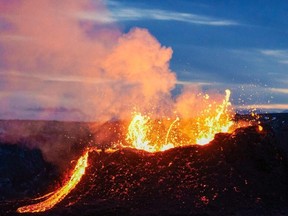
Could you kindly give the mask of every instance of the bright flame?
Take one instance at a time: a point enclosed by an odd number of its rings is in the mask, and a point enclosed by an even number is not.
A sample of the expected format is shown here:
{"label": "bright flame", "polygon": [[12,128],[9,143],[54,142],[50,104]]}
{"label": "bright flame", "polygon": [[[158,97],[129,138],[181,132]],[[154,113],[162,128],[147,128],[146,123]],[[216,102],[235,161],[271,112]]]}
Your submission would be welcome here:
{"label": "bright flame", "polygon": [[[172,123],[169,127],[167,134],[166,133],[165,143],[168,143],[169,135],[172,128],[174,124],[178,121],[179,121],[179,117],[177,117]],[[167,150],[166,148],[165,150]]]}
{"label": "bright flame", "polygon": [[[173,143],[168,143],[169,135],[171,129],[173,125],[178,119],[174,120],[170,126],[165,136],[165,142],[161,140],[158,138],[162,136],[160,128],[158,131],[153,129],[153,123],[149,116],[145,115],[143,115],[140,113],[134,113],[134,116],[129,125],[128,130],[126,137],[126,141],[132,144],[132,148],[133,147],[137,149],[144,150],[149,152],[164,151],[174,147]],[[160,120],[158,123],[161,124]],[[156,138],[154,138],[155,136],[156,134]]]}
{"label": "bright flame", "polygon": [[143,116],[139,113],[135,113],[135,115],[130,124],[128,128],[128,131],[126,139],[128,141],[132,141],[132,145],[137,149],[141,149],[149,152],[153,152],[156,151],[155,146],[151,145],[150,146],[150,141],[147,136],[147,135],[149,131],[149,127],[148,122],[150,118],[147,116]]}
{"label": "bright flame", "polygon": [[[222,103],[211,103],[202,111],[200,115],[193,119],[185,120],[181,119],[178,117],[172,122],[158,121],[161,127],[158,126],[156,120],[152,120],[149,116],[139,113],[135,113],[129,125],[126,140],[132,147],[150,152],[163,151],[178,146],[193,144],[205,145],[213,139],[216,133],[223,132],[231,132],[233,125],[237,127],[231,119],[229,108],[231,104],[229,100],[231,94],[230,90],[226,90],[226,95]],[[204,100],[210,100],[210,96],[208,94],[204,95]]]}
{"label": "bright flame", "polygon": [[[17,209],[17,212],[22,213],[28,213],[43,212],[48,210],[52,208],[58,203],[64,199],[76,186],[80,181],[85,172],[85,170],[88,164],[88,157],[89,151],[86,151],[84,155],[81,156],[78,160],[69,180],[60,188],[53,193],[47,195],[47,199],[41,202],[21,207]],[[46,198],[46,194],[45,196],[41,197],[42,198]]]}
{"label": "bright flame", "polygon": [[222,104],[215,106],[217,107],[213,110],[210,108],[213,106],[210,106],[203,112],[204,116],[202,116],[198,117],[197,122],[199,133],[196,139],[196,144],[203,145],[207,144],[208,143],[212,140],[213,140],[216,133],[223,132],[229,132],[229,130],[233,124],[232,120],[231,122],[231,117],[228,111],[229,106],[231,106],[231,104],[229,100],[230,98],[231,92],[227,88],[225,98],[222,103]]}
{"label": "bright flame", "polygon": [[263,131],[263,127],[260,125],[258,125],[258,130],[259,132]]}

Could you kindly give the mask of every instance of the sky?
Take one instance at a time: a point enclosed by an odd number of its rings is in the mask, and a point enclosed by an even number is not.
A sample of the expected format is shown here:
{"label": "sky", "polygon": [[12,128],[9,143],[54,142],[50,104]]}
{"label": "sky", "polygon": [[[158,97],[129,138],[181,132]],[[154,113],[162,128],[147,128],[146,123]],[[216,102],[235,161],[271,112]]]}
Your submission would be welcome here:
{"label": "sky", "polygon": [[114,1],[107,1],[112,14],[113,20],[117,21],[125,31],[135,26],[146,28],[163,44],[173,49],[173,56],[171,62],[171,69],[176,72],[179,83],[185,84],[186,82],[199,83],[204,88],[231,89],[233,93],[233,103],[239,107],[251,105],[256,107],[275,111],[279,109],[284,110],[288,109],[288,1],[258,0],[253,1],[243,0],[233,0],[211,1],[205,0],[180,0],[176,1],[168,0],[154,0],[148,1],[134,0]]}
{"label": "sky", "polygon": [[[156,107],[161,103],[171,104],[167,95],[178,95],[185,89],[199,89],[203,92],[216,92],[222,94],[228,89],[232,90],[231,101],[236,110],[256,108],[270,112],[282,112],[288,109],[288,1],[258,0],[253,1],[243,0],[224,1],[192,0],[97,0],[67,1],[0,0],[0,119],[30,119],[87,120],[100,118],[107,119],[126,115],[128,104],[138,105],[154,103]],[[161,100],[154,95],[161,96]]]}

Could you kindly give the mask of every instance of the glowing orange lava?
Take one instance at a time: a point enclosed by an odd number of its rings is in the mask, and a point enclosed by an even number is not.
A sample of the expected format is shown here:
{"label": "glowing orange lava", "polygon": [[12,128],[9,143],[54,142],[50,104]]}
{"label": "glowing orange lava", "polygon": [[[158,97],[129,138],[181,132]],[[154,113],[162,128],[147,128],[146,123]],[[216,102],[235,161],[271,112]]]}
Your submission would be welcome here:
{"label": "glowing orange lava", "polygon": [[[231,104],[229,100],[231,94],[230,90],[226,90],[226,95],[222,102],[222,103],[211,103],[194,119],[184,120],[177,117],[171,124],[171,121],[153,120],[147,115],[143,115],[140,113],[135,113],[128,127],[128,131],[126,137],[126,141],[134,148],[144,150],[149,152],[164,151],[174,147],[195,144],[204,145],[210,142],[214,137],[216,133],[225,132],[231,132],[233,126],[235,127],[229,108]],[[205,99],[209,100],[209,95],[205,95]],[[162,125],[160,128],[158,124]]]}
{"label": "glowing orange lava", "polygon": [[[232,105],[229,100],[231,94],[230,90],[226,90],[226,95],[222,102],[217,103],[209,100],[209,95],[206,94],[204,98],[208,104],[199,115],[192,119],[182,119],[175,114],[175,117],[168,117],[161,119],[153,119],[147,115],[143,115],[139,112],[134,113],[127,130],[126,139],[126,143],[124,147],[128,146],[133,148],[151,152],[164,151],[175,147],[194,144],[204,145],[213,140],[215,134],[221,132],[231,132],[231,130],[237,128],[237,125],[232,121],[231,110],[228,108]],[[85,172],[86,166],[87,168],[88,155],[90,151],[102,151],[96,147],[87,150],[78,160],[69,180],[62,185],[64,186],[53,192],[33,200],[45,200],[38,203],[25,206],[18,208],[16,212],[23,213],[43,212],[52,208],[66,197],[76,186],[80,181]],[[263,129],[259,124],[259,132]],[[111,149],[106,151],[114,152],[115,150]]]}
{"label": "glowing orange lava", "polygon": [[213,110],[210,105],[206,110],[203,111],[203,115],[197,118],[198,132],[199,130],[198,135],[196,138],[196,144],[203,145],[207,144],[208,143],[213,140],[216,133],[225,132],[229,132],[229,130],[234,123],[231,119],[231,115],[228,110],[231,105],[230,101],[229,101],[231,93],[230,90],[225,90],[226,94],[225,98],[222,103],[222,104],[217,105]]}
{"label": "glowing orange lava", "polygon": [[258,125],[258,131],[261,132],[263,131],[263,127],[260,125]]}
{"label": "glowing orange lava", "polygon": [[[169,138],[169,134],[171,129],[175,123],[178,119],[172,122],[168,131],[165,136],[165,141],[164,143],[162,138],[160,142],[159,140],[160,135],[163,135],[163,131],[159,130],[154,130],[153,127],[153,122],[150,118],[150,117],[146,115],[142,115],[141,113],[135,113],[133,118],[130,123],[126,137],[126,142],[131,143],[132,147],[137,149],[144,150],[148,152],[164,151],[169,149],[175,147],[173,144],[168,142]],[[158,140],[154,138],[153,137],[155,135]],[[160,120],[158,123],[161,124]]]}
{"label": "glowing orange lava", "polygon": [[41,202],[21,207],[17,209],[17,212],[22,213],[28,213],[43,212],[48,210],[52,208],[58,203],[64,199],[76,186],[80,181],[82,177],[85,173],[85,170],[88,165],[88,157],[89,151],[86,151],[78,160],[73,171],[72,172],[70,179],[60,188],[54,192],[47,195],[40,197],[43,198],[49,197],[47,199]]}

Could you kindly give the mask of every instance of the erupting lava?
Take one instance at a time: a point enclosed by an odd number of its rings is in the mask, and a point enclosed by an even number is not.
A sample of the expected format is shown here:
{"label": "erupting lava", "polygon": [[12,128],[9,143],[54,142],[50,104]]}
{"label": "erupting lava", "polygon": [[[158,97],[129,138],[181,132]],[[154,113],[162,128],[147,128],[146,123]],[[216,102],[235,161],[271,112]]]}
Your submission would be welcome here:
{"label": "erupting lava", "polygon": [[[213,139],[215,134],[221,132],[230,132],[233,124],[229,107],[232,104],[229,102],[230,94],[230,90],[226,90],[226,96],[222,103],[210,103],[201,113],[197,118],[188,120],[179,119],[178,115],[174,120],[170,118],[153,120],[147,115],[143,115],[140,113],[135,113],[127,129],[126,140],[130,147],[150,152],[164,151],[176,147],[185,145],[198,144],[203,145],[208,143]],[[16,210],[20,213],[31,212],[42,212],[50,209],[66,197],[76,186],[80,181],[85,172],[87,165],[89,151],[97,151],[97,149],[88,149],[78,160],[69,180],[60,188],[54,192],[41,197],[41,199],[47,198],[44,201],[34,204],[21,207]],[[205,95],[206,99],[208,100],[209,96]]]}
{"label": "erupting lava", "polygon": [[[126,139],[132,146],[134,148],[151,152],[164,151],[169,149],[175,147],[172,143],[168,143],[168,140],[169,134],[173,125],[178,119],[178,118],[174,121],[172,123],[167,133],[166,132],[165,142],[160,142],[156,140],[153,140],[152,137],[154,134],[159,140],[161,132],[160,130],[157,131],[153,130],[153,124],[149,116],[145,115],[144,116],[139,113],[135,113],[135,114],[128,128]],[[158,121],[158,124],[161,124],[161,121]]]}
{"label": "erupting lava", "polygon": [[[201,115],[200,115],[194,119],[186,120],[180,119],[178,116],[172,123],[169,117],[167,121],[161,120],[152,120],[149,116],[139,113],[135,113],[129,125],[126,140],[133,148],[144,150],[150,152],[154,152],[167,150],[171,148],[186,145],[195,144],[204,145],[212,141],[216,133],[225,132],[231,132],[234,123],[231,119],[231,114],[228,107],[232,105],[229,100],[231,94],[230,90],[226,90],[226,96],[222,103],[218,104],[212,103],[209,104],[206,109],[202,110]],[[206,98],[209,99],[209,95],[205,95]]]}
{"label": "erupting lava", "polygon": [[203,115],[197,118],[197,125],[199,128],[198,136],[196,139],[196,144],[203,145],[207,144],[208,143],[212,140],[213,140],[215,134],[221,132],[229,132],[230,129],[233,124],[233,121],[231,120],[231,116],[228,111],[229,106],[231,106],[231,104],[229,100],[231,94],[230,90],[227,89],[225,98],[222,104],[215,106],[217,107],[213,110],[210,105],[206,110],[203,111]]}
{"label": "erupting lava", "polygon": [[48,210],[52,208],[58,203],[66,197],[76,186],[80,181],[82,177],[85,173],[85,170],[88,165],[88,155],[89,151],[87,150],[78,160],[73,171],[72,172],[70,179],[66,182],[65,181],[64,185],[53,193],[49,193],[47,196],[43,196],[43,198],[49,197],[47,199],[41,202],[21,207],[17,209],[17,212],[22,213],[28,213],[43,212]]}
{"label": "erupting lava", "polygon": [[[34,204],[24,206],[17,209],[18,213],[35,212],[42,212],[52,208],[66,197],[79,183],[88,165],[88,156],[90,151],[102,151],[105,146],[117,144],[119,148],[107,149],[106,153],[117,151],[123,147],[128,147],[153,153],[177,147],[197,144],[204,145],[211,141],[216,133],[229,132],[241,126],[232,121],[232,111],[230,100],[230,90],[226,90],[226,98],[214,101],[208,94],[196,94],[202,85],[201,83],[196,89],[194,82],[180,82],[174,72],[169,69],[173,51],[171,47],[162,46],[158,40],[145,29],[135,27],[125,33],[121,32],[122,27],[117,27],[117,20],[105,5],[106,1],[95,1],[91,0],[79,1],[53,1],[49,0],[35,1],[31,0],[15,1],[2,0],[0,4],[0,36],[1,58],[0,77],[4,77],[3,86],[8,89],[9,94],[4,94],[1,113],[9,113],[4,115],[5,119],[44,119],[78,121],[91,121],[96,120],[102,123],[110,119],[117,119],[121,123],[106,133],[106,127],[100,128],[104,130],[103,136],[95,137],[97,145],[86,150],[78,160],[70,175],[70,179],[63,181],[63,186],[50,193],[33,200]],[[129,122],[127,116],[135,108],[142,112],[135,112]],[[111,142],[110,136],[118,140]],[[181,85],[181,90],[178,89],[176,85]],[[264,130],[260,124],[259,131]],[[176,89],[177,95],[172,94]],[[205,83],[205,79],[198,80]],[[89,145],[94,142],[89,140]]]}

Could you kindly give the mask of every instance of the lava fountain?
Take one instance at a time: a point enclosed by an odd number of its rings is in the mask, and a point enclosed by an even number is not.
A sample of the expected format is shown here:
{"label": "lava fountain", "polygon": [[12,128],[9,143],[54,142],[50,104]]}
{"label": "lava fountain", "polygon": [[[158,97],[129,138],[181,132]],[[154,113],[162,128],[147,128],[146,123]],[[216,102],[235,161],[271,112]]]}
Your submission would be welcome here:
{"label": "lava fountain", "polygon": [[200,128],[199,129],[198,136],[196,139],[196,143],[202,145],[204,145],[208,143],[212,140],[213,140],[214,136],[216,133],[225,132],[231,132],[230,129],[233,124],[231,120],[231,114],[230,116],[228,110],[231,105],[230,101],[229,101],[231,93],[231,91],[227,89],[225,98],[222,103],[222,104],[217,105],[215,110],[212,110],[209,105],[207,109],[203,111],[205,115],[200,116],[197,120],[197,124]]}
{"label": "lava fountain", "polygon": [[[63,1],[61,5],[56,1],[38,1],[28,0],[19,4],[12,4],[0,10],[5,16],[0,18],[6,21],[8,26],[14,26],[5,29],[4,37],[17,39],[17,43],[1,44],[1,53],[8,71],[20,71],[12,74],[12,82],[4,86],[16,86],[17,95],[21,92],[20,98],[27,98],[27,92],[31,93],[31,97],[28,101],[32,104],[12,104],[14,97],[6,101],[9,106],[3,113],[9,113],[16,107],[28,107],[22,112],[26,113],[37,110],[38,119],[42,119],[52,110],[55,118],[59,118],[59,107],[62,115],[69,115],[63,119],[75,120],[75,113],[79,113],[80,121],[96,119],[101,123],[116,118],[126,120],[133,109],[140,110],[132,114],[131,120],[122,124],[126,131],[121,132],[116,150],[127,147],[153,153],[177,147],[197,144],[202,145],[208,144],[218,132],[231,132],[238,127],[232,120],[232,110],[230,100],[230,90],[226,90],[226,95],[224,99],[215,101],[207,94],[198,96],[184,87],[182,93],[175,98],[170,95],[177,82],[176,74],[170,70],[169,63],[173,53],[172,48],[163,46],[146,29],[134,28],[124,34],[110,24],[106,26],[109,16],[102,1]],[[64,199],[79,184],[88,164],[89,151],[98,151],[99,145],[93,148],[88,149],[79,158],[68,180],[63,181],[63,186],[48,194],[34,200],[40,202],[18,208],[17,212],[21,213],[46,211],[52,208]],[[90,15],[84,17],[80,14],[89,14],[94,7],[93,15],[98,14],[100,19],[95,23],[90,20],[86,20]],[[36,80],[34,84],[27,89],[27,77],[31,77]],[[19,77],[19,81],[14,82],[15,77]],[[46,31],[53,32],[47,35]],[[23,103],[27,100],[18,100]],[[35,104],[40,107],[35,109]],[[46,108],[52,106],[54,109]],[[77,83],[77,89],[74,84]]]}
{"label": "lava fountain", "polygon": [[[143,115],[140,113],[134,113],[133,117],[129,125],[126,140],[131,145],[130,147],[150,152],[163,151],[175,147],[194,144],[203,145],[207,144],[214,139],[214,135],[221,132],[232,132],[237,127],[232,120],[231,110],[229,110],[231,104],[229,100],[231,93],[227,88],[226,95],[222,102],[213,106],[215,102],[211,102],[205,109],[201,111],[201,114],[194,119],[185,120],[178,117],[177,115],[173,122],[171,117],[167,117],[166,119],[154,120],[147,115]],[[209,100],[209,95],[207,94],[204,96]]]}
{"label": "lava fountain", "polygon": [[[209,143],[214,137],[215,133],[226,132],[230,132],[238,126],[233,122],[229,108],[231,104],[229,100],[230,96],[230,90],[226,90],[226,95],[222,102],[218,104],[212,110],[212,105],[207,107],[202,113],[203,114],[192,120],[187,125],[187,120],[185,121],[177,116],[174,120],[170,117],[163,119],[153,119],[147,115],[142,115],[141,113],[135,112],[127,129],[126,138],[127,145],[121,144],[120,139],[119,142],[121,148],[128,147],[152,153],[162,151],[181,146],[195,144],[203,145]],[[53,192],[36,199],[47,198],[43,201],[18,208],[17,212],[22,213],[33,212],[44,212],[54,207],[58,203],[62,201],[77,185],[81,180],[82,176],[85,174],[85,170],[88,165],[88,156],[90,151],[98,151],[97,148],[91,148],[86,150],[82,156],[78,160],[74,168],[71,173],[70,179],[63,183],[62,187]],[[185,134],[188,130],[189,134]],[[191,142],[191,140],[196,142]]]}

